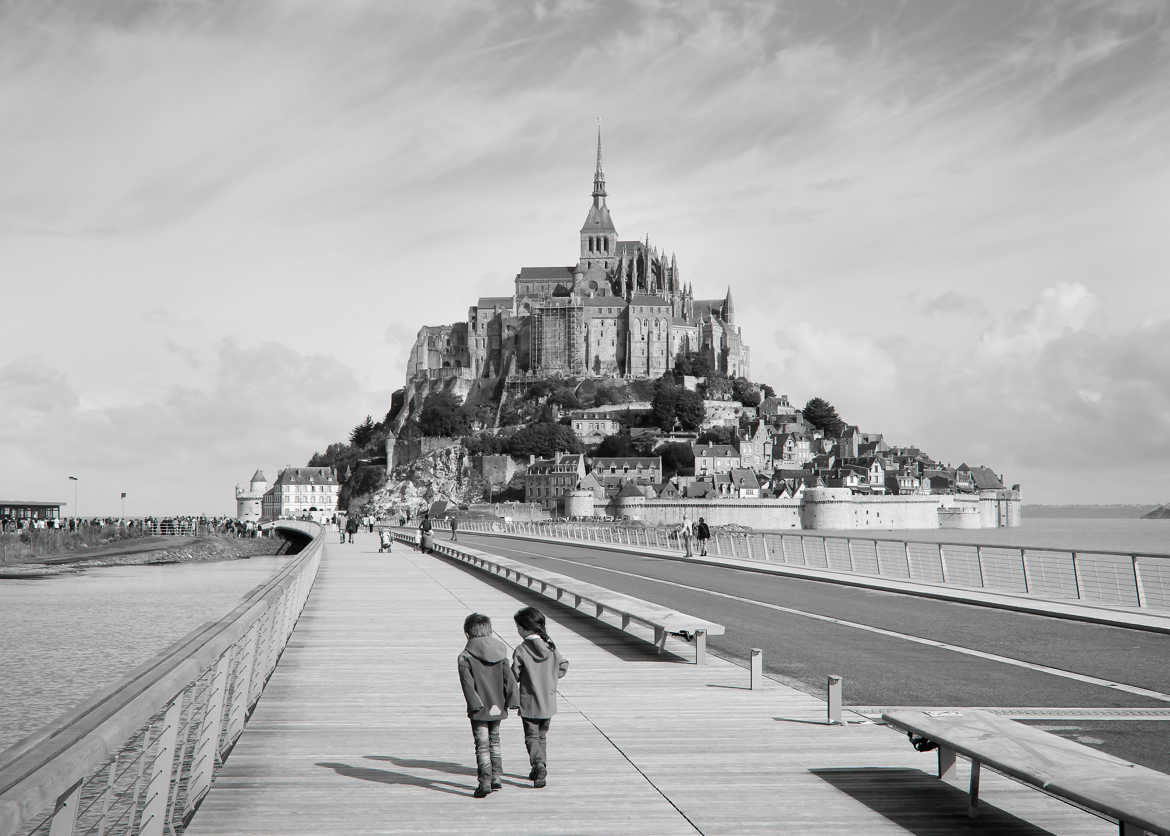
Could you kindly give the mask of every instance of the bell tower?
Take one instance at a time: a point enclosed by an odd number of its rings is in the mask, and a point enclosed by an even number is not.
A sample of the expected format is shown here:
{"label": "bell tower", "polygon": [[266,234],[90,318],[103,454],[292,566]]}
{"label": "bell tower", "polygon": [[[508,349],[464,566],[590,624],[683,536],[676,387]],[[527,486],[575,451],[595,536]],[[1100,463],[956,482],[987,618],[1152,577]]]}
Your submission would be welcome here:
{"label": "bell tower", "polygon": [[607,195],[602,159],[601,130],[598,124],[596,163],[592,196],[592,203],[580,232],[580,243],[579,270],[584,273],[594,266],[599,266],[609,272],[617,262],[616,246],[618,236],[606,203]]}

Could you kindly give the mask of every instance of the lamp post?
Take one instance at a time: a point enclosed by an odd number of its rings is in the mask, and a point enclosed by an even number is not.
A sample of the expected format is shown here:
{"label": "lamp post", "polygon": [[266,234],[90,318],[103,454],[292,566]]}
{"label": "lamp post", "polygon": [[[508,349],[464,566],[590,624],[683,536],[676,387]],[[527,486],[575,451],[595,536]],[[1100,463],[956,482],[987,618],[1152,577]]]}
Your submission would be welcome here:
{"label": "lamp post", "polygon": [[78,490],[79,476],[71,475],[67,478],[74,483],[74,491],[75,499],[73,515],[79,520],[80,516],[78,504]]}

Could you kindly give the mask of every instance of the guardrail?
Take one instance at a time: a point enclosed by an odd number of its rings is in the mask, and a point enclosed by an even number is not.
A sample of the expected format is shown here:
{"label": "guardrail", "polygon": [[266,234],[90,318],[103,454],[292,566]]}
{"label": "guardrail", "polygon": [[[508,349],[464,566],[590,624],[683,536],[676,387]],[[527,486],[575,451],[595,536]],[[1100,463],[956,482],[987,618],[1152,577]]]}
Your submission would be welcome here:
{"label": "guardrail", "polygon": [[116,686],[93,697],[65,717],[0,754],[0,836],[113,836],[119,834],[150,836],[180,833],[211,786],[216,771],[239,737],[282,652],[311,590],[320,563],[323,528],[312,523],[288,522],[280,526],[313,537],[311,543],[225,617],[201,626],[130,674]]}
{"label": "guardrail", "polygon": [[[1039,599],[1170,611],[1170,555],[1166,554],[949,542],[942,543],[838,534],[756,532],[737,534],[716,532],[706,544],[711,556],[768,562],[933,585],[1016,594]],[[461,530],[540,537],[580,542],[686,552],[679,529],[569,523],[467,521],[461,524]],[[698,554],[698,543],[692,539],[692,549]]]}
{"label": "guardrail", "polygon": [[[707,635],[724,635],[725,629],[723,625],[571,577],[552,572],[514,560],[448,541],[433,539],[428,551],[463,563],[550,598],[579,612],[583,604],[588,605],[584,613],[606,624],[605,615],[618,618],[622,631],[628,631],[632,622],[653,630],[655,645],[660,653],[665,649],[667,635],[675,635],[694,643],[696,664],[705,664]],[[399,528],[391,530],[399,541],[419,546],[420,536],[413,530]]]}

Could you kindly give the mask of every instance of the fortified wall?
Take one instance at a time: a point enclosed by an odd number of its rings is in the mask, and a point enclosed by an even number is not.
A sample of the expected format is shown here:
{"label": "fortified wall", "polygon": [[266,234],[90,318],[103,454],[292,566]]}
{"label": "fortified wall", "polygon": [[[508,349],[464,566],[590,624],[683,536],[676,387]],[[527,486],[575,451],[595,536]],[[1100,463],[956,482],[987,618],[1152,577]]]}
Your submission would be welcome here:
{"label": "fortified wall", "polygon": [[701,516],[711,525],[738,525],[763,530],[804,529],[877,530],[959,528],[946,522],[959,515],[965,528],[1017,527],[1021,522],[1019,492],[1009,490],[987,491],[971,495],[860,496],[844,488],[811,488],[795,499],[722,499],[718,500],[650,499],[640,496],[626,496],[607,504],[592,502],[586,492],[576,491],[566,497],[566,514],[586,517],[585,508],[592,503],[592,515],[613,515],[660,526],[678,525],[685,516],[694,521]]}

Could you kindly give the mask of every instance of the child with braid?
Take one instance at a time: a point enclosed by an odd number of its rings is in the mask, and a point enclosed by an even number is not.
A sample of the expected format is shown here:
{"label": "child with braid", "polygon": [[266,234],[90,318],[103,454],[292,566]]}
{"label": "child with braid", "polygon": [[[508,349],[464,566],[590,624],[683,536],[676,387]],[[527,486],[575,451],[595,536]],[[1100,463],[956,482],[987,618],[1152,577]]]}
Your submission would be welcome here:
{"label": "child with braid", "polygon": [[519,684],[520,698],[520,711],[524,732],[524,737],[532,768],[529,776],[536,788],[545,788],[547,776],[547,733],[552,716],[556,713],[557,681],[566,674],[569,662],[557,650],[546,630],[546,619],[541,611],[533,607],[524,607],[513,616],[518,632],[523,641],[513,652],[512,669]]}

